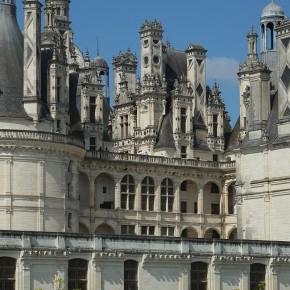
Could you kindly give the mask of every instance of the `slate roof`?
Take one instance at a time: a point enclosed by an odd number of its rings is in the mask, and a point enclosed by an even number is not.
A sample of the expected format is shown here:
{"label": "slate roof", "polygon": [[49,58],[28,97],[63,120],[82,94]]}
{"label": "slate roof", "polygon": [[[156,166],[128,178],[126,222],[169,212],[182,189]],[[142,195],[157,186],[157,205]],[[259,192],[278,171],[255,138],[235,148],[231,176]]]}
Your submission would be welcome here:
{"label": "slate roof", "polygon": [[23,92],[23,37],[18,25],[16,18],[16,5],[0,3],[0,99],[1,103],[0,110],[0,117],[21,118],[30,119],[26,113],[22,104]]}

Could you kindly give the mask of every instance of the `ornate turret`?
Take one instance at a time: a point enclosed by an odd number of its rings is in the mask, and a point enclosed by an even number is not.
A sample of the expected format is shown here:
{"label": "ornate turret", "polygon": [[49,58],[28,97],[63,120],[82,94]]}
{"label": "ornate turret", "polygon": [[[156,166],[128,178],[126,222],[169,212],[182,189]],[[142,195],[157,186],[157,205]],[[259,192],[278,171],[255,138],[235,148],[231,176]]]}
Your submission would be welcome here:
{"label": "ornate turret", "polygon": [[278,55],[277,49],[276,34],[275,29],[277,26],[285,17],[283,9],[272,0],[263,10],[261,17],[261,61],[267,64],[270,70],[272,71],[271,80],[274,85],[277,86],[277,53]]}
{"label": "ornate turret", "polygon": [[141,55],[142,62],[141,75],[141,80],[146,75],[157,75],[161,79],[163,74],[162,45],[162,36],[163,30],[161,24],[156,20],[151,22],[147,20],[143,24],[140,29]]}

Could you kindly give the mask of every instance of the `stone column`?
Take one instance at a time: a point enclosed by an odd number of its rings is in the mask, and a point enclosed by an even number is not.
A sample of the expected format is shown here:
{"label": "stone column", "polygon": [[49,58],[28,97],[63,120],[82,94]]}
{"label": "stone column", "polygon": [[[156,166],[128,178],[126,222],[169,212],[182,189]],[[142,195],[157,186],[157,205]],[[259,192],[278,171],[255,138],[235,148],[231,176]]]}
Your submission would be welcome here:
{"label": "stone column", "polygon": [[214,277],[213,286],[213,290],[220,290],[221,288],[221,270],[222,266],[220,265],[215,265],[217,264],[213,265],[213,279]]}
{"label": "stone column", "polygon": [[98,259],[94,258],[91,265],[90,270],[91,276],[90,274],[89,284],[89,288],[87,289],[102,289],[102,262],[96,260]]}
{"label": "stone column", "polygon": [[204,212],[204,204],[203,200],[204,198],[204,194],[203,187],[201,187],[199,188],[198,197],[198,214],[203,214]]}
{"label": "stone column", "polygon": [[158,181],[158,185],[156,185],[155,190],[155,203],[154,210],[156,211],[160,211],[161,209],[161,187],[159,179]]}
{"label": "stone column", "polygon": [[269,275],[270,276],[268,280],[271,284],[270,284],[268,289],[270,290],[274,290],[279,289],[278,276],[278,268],[275,266],[271,266]]}
{"label": "stone column", "polygon": [[37,180],[39,200],[38,203],[38,211],[37,230],[39,231],[43,231],[44,229],[44,205],[45,187],[44,188],[45,179],[44,181],[45,175],[45,171],[44,173],[45,167],[45,163],[44,161],[40,161],[38,165],[38,180]]}
{"label": "stone column", "polygon": [[22,290],[30,290],[31,288],[30,282],[31,280],[31,271],[30,273],[32,262],[29,260],[22,259],[24,260],[22,260],[23,278],[23,282],[22,280],[23,285],[21,287]]}
{"label": "stone column", "polygon": [[181,276],[179,289],[182,290],[186,290],[190,289],[190,280],[189,282],[190,276],[189,274],[190,270],[190,265],[184,265],[182,269],[181,267]]}
{"label": "stone column", "polygon": [[118,179],[117,181],[116,179],[115,192],[115,209],[117,209],[121,207],[121,190],[120,179]]}
{"label": "stone column", "polygon": [[6,213],[4,221],[4,226],[5,230],[11,230],[13,221],[12,222],[13,216],[13,200],[12,198],[13,190],[12,186],[13,182],[13,161],[12,159],[8,159],[6,160],[5,173],[5,181],[4,179],[5,185],[5,201]]}
{"label": "stone column", "polygon": [[141,179],[137,179],[136,177],[135,181],[136,185],[135,190],[136,195],[135,198],[136,198],[135,201],[135,209],[138,211],[142,210],[141,209],[141,204],[142,200],[141,193]]}
{"label": "stone column", "polygon": [[241,286],[241,290],[248,290],[249,284],[250,280],[249,282],[250,265],[243,267],[242,270],[242,275]]}
{"label": "stone column", "polygon": [[95,182],[94,176],[90,176],[89,181],[89,206],[90,208],[94,208],[95,206],[95,185],[94,180]]}
{"label": "stone column", "polygon": [[178,185],[175,189],[174,194],[174,202],[173,211],[176,212],[180,212],[180,188]]}

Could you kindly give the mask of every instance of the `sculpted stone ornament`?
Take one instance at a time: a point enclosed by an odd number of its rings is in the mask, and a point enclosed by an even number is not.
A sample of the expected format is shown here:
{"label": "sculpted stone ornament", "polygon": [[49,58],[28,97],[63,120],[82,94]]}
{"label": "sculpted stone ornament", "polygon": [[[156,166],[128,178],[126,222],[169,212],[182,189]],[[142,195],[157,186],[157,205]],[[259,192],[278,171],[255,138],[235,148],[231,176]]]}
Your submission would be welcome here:
{"label": "sculpted stone ornament", "polygon": [[246,108],[248,109],[250,104],[250,95],[251,97],[250,87],[248,86],[246,86],[245,91],[242,96],[243,98],[243,102]]}

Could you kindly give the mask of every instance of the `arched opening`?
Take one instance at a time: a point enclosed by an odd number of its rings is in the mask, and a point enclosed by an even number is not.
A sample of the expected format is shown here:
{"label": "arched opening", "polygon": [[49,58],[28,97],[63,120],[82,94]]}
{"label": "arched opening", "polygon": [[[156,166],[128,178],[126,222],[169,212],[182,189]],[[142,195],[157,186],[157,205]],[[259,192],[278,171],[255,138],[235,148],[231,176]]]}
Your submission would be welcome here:
{"label": "arched opening", "polygon": [[153,211],[154,209],[155,192],[155,188],[154,181],[152,178],[147,176],[142,180],[141,185],[142,204],[141,206],[143,211],[144,210],[149,211]]}
{"label": "arched opening", "polygon": [[186,180],[181,183],[180,188],[180,209],[181,213],[193,213],[197,214],[198,212],[198,190],[196,184],[192,181],[190,180]]}
{"label": "arched opening", "polygon": [[114,209],[115,203],[115,182],[113,178],[108,174],[105,173],[99,174],[95,180],[95,199],[96,209]]}
{"label": "arched opening", "polygon": [[209,239],[219,239],[220,237],[220,235],[216,230],[212,229],[208,229],[205,233],[204,238]]}
{"label": "arched opening", "polygon": [[219,187],[216,183],[212,182],[209,182],[205,185],[204,190],[204,199],[203,197],[204,203],[204,213],[206,214],[210,214],[219,215],[220,213],[220,191]]}
{"label": "arched opening", "polygon": [[121,207],[122,209],[133,210],[135,205],[135,183],[134,178],[130,175],[125,175],[121,181]]}
{"label": "arched opening", "polygon": [[81,233],[85,234],[89,233],[89,230],[87,226],[82,223],[79,223],[79,233]]}
{"label": "arched opening", "polygon": [[235,208],[235,195],[236,197],[235,183],[231,183],[229,187],[228,188],[228,213],[230,214],[234,214],[236,213]]}
{"label": "arched opening", "polygon": [[138,290],[138,262],[133,260],[126,260],[124,263],[124,290]]}
{"label": "arched opening", "polygon": [[187,227],[188,228],[184,228],[181,233],[181,237],[188,238],[198,238],[198,234],[197,233],[193,228]]}
{"label": "arched opening", "polygon": [[80,207],[84,208],[88,208],[89,206],[89,179],[85,172],[80,172],[79,175],[79,194],[78,198],[80,201]]}
{"label": "arched opening", "polygon": [[273,22],[272,24],[271,22],[267,24],[266,29],[267,29],[266,36],[266,40],[267,50],[273,50],[274,48],[274,27]]}
{"label": "arched opening", "polygon": [[98,226],[95,231],[96,234],[108,235],[112,235],[115,234],[115,233],[112,227],[107,224],[102,224]]}
{"label": "arched opening", "polygon": [[168,178],[165,178],[161,183],[161,211],[173,212],[174,196],[174,189],[172,180]]}
{"label": "arched opening", "polygon": [[193,290],[198,289],[202,290],[207,289],[207,284],[208,268],[208,264],[203,262],[195,262],[191,263],[191,279],[190,277],[191,282],[190,289]]}
{"label": "arched opening", "polygon": [[[250,265],[250,290],[263,289],[265,289],[266,283],[265,284],[266,267],[264,264],[256,263]],[[262,287],[264,288],[261,288]]]}
{"label": "arched opening", "polygon": [[15,289],[15,279],[16,263],[16,259],[8,257],[1,257],[0,260],[0,273],[1,271],[0,280],[0,289]]}
{"label": "arched opening", "polygon": [[88,261],[83,259],[73,259],[68,261],[68,289],[78,289],[87,290],[87,277],[88,265]]}
{"label": "arched opening", "polygon": [[230,232],[229,237],[230,238],[228,239],[233,240],[237,239],[237,228],[235,228]]}

